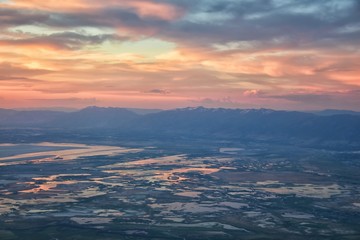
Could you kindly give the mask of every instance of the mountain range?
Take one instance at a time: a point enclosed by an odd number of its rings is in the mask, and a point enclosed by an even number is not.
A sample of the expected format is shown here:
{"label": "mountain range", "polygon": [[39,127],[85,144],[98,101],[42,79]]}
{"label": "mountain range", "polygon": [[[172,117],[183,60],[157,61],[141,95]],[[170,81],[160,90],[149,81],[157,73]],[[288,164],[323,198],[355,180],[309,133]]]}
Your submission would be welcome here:
{"label": "mountain range", "polygon": [[227,139],[236,139],[245,138],[270,140],[275,139],[287,140],[298,139],[324,141],[360,142],[360,115],[356,112],[329,110],[322,113],[312,113],[292,111],[280,111],[268,109],[240,109],[206,108],[200,107],[158,111],[145,111],[121,108],[89,107],[78,111],[72,112],[48,111],[20,111],[4,109],[0,109],[0,128],[16,128],[61,129],[69,131],[73,130],[92,131],[110,130],[114,133],[122,133],[156,137],[167,136],[178,136]]}

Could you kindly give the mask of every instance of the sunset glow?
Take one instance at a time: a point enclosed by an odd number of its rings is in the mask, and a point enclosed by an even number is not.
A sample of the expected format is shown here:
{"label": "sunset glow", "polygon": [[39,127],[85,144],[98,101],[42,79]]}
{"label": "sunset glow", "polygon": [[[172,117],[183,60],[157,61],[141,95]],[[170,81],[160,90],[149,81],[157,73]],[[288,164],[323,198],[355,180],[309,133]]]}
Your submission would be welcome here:
{"label": "sunset glow", "polygon": [[58,107],[81,108],[89,105],[164,109],[193,106],[240,108],[263,108],[309,110],[331,108],[360,110],[360,2],[355,0],[329,0],[307,1],[276,0],[262,1],[240,0],[201,0],[197,1],[179,0],[60,0],[0,0],[0,108],[47,108]]}

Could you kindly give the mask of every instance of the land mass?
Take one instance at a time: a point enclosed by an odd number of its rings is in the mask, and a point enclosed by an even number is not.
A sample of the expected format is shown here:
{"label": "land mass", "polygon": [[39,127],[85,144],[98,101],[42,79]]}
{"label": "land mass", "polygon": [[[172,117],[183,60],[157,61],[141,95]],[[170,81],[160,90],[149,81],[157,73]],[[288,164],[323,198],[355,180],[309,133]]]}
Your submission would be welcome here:
{"label": "land mass", "polygon": [[0,109],[0,142],[12,142],[27,141],[28,136],[39,141],[54,141],[50,138],[62,138],[64,134],[82,137],[87,136],[91,138],[110,138],[132,140],[157,140],[161,141],[165,139],[218,139],[236,141],[243,141],[260,140],[268,142],[288,143],[329,148],[351,148],[356,149],[360,144],[360,116],[356,112],[328,111],[320,113],[311,113],[291,111],[278,111],[267,109],[225,109],[221,108],[211,109],[202,107],[177,109],[164,111],[152,110],[148,112],[121,108],[109,108],[89,107],[78,111],[72,112],[46,111],[20,111]]}

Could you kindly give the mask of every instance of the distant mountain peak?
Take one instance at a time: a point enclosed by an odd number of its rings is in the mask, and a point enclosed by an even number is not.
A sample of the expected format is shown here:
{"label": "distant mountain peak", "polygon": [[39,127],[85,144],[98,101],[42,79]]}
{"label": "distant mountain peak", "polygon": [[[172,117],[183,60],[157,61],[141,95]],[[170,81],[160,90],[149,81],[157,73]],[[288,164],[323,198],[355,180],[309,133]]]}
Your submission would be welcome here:
{"label": "distant mountain peak", "polygon": [[[201,106],[197,106],[199,107],[191,107],[181,108],[175,109],[175,111],[183,112],[213,112],[220,113],[233,112],[237,112],[245,114],[250,113],[260,113],[267,114],[272,113],[277,111],[275,110],[263,108],[257,109],[249,109],[229,108],[208,108]],[[174,110],[168,110],[170,111],[174,111]]]}
{"label": "distant mountain peak", "polygon": [[122,108],[107,107],[92,106],[89,106],[81,110],[100,110],[100,109],[104,110],[119,109],[124,109]]}

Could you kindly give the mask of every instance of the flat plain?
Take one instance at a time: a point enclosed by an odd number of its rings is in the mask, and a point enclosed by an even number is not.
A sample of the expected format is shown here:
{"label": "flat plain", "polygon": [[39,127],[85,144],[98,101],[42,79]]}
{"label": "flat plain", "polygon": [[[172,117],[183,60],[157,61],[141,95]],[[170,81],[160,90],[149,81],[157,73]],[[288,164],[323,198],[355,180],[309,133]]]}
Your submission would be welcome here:
{"label": "flat plain", "polygon": [[360,151],[337,151],[255,143],[231,145],[219,142],[174,145],[168,144],[146,144],[130,147],[72,143],[44,143],[0,144],[0,239],[229,239],[360,239],[360,200],[359,190]]}

